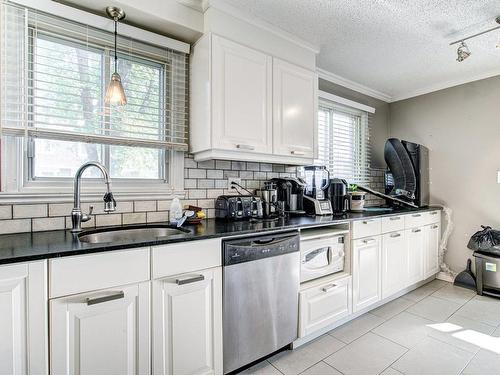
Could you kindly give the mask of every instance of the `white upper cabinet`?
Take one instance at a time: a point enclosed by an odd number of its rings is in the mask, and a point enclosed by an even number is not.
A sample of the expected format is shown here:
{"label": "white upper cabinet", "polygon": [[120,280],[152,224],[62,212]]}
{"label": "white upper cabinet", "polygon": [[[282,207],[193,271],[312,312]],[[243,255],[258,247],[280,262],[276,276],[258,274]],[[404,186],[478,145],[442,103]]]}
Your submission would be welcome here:
{"label": "white upper cabinet", "polygon": [[212,39],[213,57],[213,81],[212,94],[213,108],[213,147],[217,149],[230,150],[241,150],[249,152],[272,153],[272,88],[270,84],[272,69],[272,58],[260,52],[214,35]]}
{"label": "white upper cabinet", "polygon": [[75,375],[79,374],[106,375],[114,374],[127,375],[147,375],[151,374],[150,337],[150,282],[146,282],[83,294],[79,294],[50,300],[50,321],[51,375]]}
{"label": "white upper cabinet", "polygon": [[317,112],[317,87],[318,81],[316,73],[310,71],[284,61],[274,58],[273,63],[273,139],[274,153],[279,155],[296,156],[311,158],[315,158],[315,135]]}
{"label": "white upper cabinet", "polygon": [[277,58],[265,53],[214,34],[208,33],[199,40],[194,47],[191,55],[190,88],[190,150],[197,161],[212,159],[240,160],[303,165],[312,164],[315,153],[317,106],[317,73]]}
{"label": "white upper cabinet", "polygon": [[46,261],[0,266],[0,374],[19,375],[46,375],[48,371],[48,363],[47,306]]}

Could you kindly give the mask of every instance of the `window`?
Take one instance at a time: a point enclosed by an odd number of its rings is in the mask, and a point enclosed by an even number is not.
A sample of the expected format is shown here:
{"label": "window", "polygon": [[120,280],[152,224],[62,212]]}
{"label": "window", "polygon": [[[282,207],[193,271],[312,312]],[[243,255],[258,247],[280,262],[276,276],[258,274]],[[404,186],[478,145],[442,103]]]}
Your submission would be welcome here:
{"label": "window", "polygon": [[370,177],[370,121],[371,113],[358,107],[372,110],[371,108],[327,93],[320,93],[318,116],[318,159],[316,163],[326,165],[332,177],[346,179],[349,183],[368,184]]}
{"label": "window", "polygon": [[[4,51],[2,55],[1,101],[2,169],[2,191],[33,189],[39,187],[68,187],[81,164],[92,159],[107,166],[115,186],[146,188],[152,186],[173,188],[172,183],[180,181],[179,176],[172,177],[175,169],[183,173],[182,156],[187,147],[187,54],[124,37],[118,39],[118,68],[127,97],[128,104],[120,108],[104,104],[106,87],[113,68],[113,35],[109,32],[8,3],[1,3],[1,25],[0,35]],[[99,171],[90,169],[85,173],[85,177],[100,177]],[[13,188],[12,180],[16,180],[17,189]],[[16,175],[20,166],[22,176]]]}

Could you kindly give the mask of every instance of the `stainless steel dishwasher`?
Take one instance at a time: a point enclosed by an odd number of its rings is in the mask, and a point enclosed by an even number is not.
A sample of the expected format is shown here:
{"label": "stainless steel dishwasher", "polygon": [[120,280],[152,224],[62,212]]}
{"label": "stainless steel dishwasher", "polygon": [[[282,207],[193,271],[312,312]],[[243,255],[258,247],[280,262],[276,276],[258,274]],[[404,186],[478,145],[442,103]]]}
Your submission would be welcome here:
{"label": "stainless steel dishwasher", "polygon": [[298,299],[300,268],[299,237],[297,232],[284,233],[224,241],[223,246],[224,263],[223,274],[223,327],[224,373],[226,374],[284,347],[297,339],[298,323]]}

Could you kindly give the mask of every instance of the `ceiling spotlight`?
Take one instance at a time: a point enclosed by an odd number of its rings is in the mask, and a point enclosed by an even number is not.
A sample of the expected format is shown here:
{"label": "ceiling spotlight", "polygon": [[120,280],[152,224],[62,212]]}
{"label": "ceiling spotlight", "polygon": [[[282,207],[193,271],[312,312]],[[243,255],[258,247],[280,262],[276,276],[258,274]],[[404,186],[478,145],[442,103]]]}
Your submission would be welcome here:
{"label": "ceiling spotlight", "polygon": [[464,41],[462,41],[459,46],[457,50],[457,59],[455,59],[459,62],[461,62],[468,58],[471,54],[471,53],[467,45]]}

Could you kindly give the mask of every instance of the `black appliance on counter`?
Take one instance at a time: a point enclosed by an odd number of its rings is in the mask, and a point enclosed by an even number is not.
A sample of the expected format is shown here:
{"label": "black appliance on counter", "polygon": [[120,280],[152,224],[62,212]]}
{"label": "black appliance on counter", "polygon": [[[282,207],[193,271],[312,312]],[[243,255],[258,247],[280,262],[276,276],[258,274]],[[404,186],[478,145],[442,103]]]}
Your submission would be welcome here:
{"label": "black appliance on counter", "polygon": [[304,208],[307,213],[318,215],[332,215],[332,210],[331,203],[326,194],[329,184],[330,179],[329,177],[329,173],[325,166],[306,166],[304,169],[306,187],[304,195]]}
{"label": "black appliance on counter", "polygon": [[429,205],[430,196],[429,189],[429,150],[424,146],[419,144],[406,141],[401,141],[395,138],[391,138],[386,141],[384,152],[384,157],[387,164],[387,170],[385,174],[385,194],[413,203],[419,207],[425,207]]}
{"label": "black appliance on counter", "polygon": [[254,218],[259,219],[263,217],[263,208],[261,198],[253,195],[223,195],[218,197],[215,203],[215,213],[216,219],[233,220],[240,220]]}
{"label": "black appliance on counter", "polygon": [[274,178],[269,181],[275,183],[277,191],[277,201],[284,202],[284,208],[286,212],[292,215],[304,215],[305,213],[303,204],[304,196],[306,185],[304,181],[298,178],[290,177],[286,178]]}
{"label": "black appliance on counter", "polygon": [[350,202],[348,192],[348,184],[346,180],[337,178],[331,179],[330,180],[329,186],[327,191],[327,195],[331,203],[332,207],[333,214],[342,214],[349,210]]}

